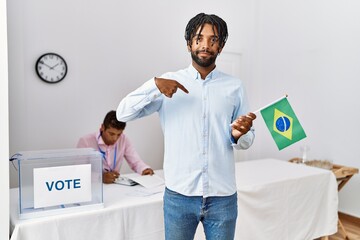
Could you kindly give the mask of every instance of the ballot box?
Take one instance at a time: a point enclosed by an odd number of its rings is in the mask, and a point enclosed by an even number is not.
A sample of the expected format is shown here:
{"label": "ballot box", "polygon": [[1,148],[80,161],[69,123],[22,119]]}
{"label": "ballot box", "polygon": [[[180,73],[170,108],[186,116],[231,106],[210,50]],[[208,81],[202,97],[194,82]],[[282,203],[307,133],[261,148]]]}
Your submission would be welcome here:
{"label": "ballot box", "polygon": [[15,154],[15,158],[18,167],[19,187],[19,218],[23,219],[53,215],[99,208],[103,207],[102,165],[102,154],[90,148],[76,148],[74,149],[64,149],[33,151],[26,151]]}

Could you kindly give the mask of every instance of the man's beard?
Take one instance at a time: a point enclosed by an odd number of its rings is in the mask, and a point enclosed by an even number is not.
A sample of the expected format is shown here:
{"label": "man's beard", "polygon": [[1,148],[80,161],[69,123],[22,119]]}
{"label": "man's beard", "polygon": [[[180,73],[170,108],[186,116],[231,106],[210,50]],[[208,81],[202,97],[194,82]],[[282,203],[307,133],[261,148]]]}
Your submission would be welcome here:
{"label": "man's beard", "polygon": [[217,55],[212,52],[208,52],[211,54],[209,58],[200,58],[196,55],[204,51],[191,51],[191,56],[194,62],[196,62],[199,66],[204,67],[208,67],[212,65],[215,61],[217,57]]}

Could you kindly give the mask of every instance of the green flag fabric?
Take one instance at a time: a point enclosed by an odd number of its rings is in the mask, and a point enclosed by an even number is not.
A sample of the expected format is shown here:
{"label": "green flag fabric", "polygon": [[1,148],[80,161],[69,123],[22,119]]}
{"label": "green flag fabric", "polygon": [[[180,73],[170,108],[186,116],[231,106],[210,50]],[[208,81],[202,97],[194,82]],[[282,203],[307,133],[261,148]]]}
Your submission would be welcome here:
{"label": "green flag fabric", "polygon": [[294,143],[306,137],[306,135],[291,106],[286,97],[285,97],[280,100],[266,107],[260,111],[263,118],[279,150],[281,150]]}

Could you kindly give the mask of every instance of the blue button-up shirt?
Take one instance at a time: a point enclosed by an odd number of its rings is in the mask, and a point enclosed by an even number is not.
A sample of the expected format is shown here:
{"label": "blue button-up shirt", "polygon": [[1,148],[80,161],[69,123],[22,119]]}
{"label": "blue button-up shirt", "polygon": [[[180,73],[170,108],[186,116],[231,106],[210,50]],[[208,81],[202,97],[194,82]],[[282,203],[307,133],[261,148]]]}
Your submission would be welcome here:
{"label": "blue button-up shirt", "polygon": [[163,95],[157,87],[153,78],[146,82],[140,87],[125,97],[120,103],[117,109],[117,120],[126,122],[134,119],[143,117],[155,112],[159,113],[162,128],[164,135],[164,169],[165,183],[168,188],[181,194],[189,196],[228,196],[236,193],[235,166],[233,148],[240,149],[246,149],[250,147],[254,138],[254,130],[252,129],[234,144],[231,134],[231,124],[237,117],[248,113],[248,103],[243,85],[240,80],[215,69],[203,80],[195,68],[191,64],[188,68],[174,72],[169,72],[160,77],[176,80],[188,90],[188,94],[179,89],[170,99]]}

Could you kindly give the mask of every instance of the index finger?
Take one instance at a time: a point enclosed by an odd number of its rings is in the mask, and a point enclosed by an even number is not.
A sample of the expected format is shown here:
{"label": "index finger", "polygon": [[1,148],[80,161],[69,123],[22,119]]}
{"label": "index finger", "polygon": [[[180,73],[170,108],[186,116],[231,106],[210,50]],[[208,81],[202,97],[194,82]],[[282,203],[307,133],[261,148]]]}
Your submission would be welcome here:
{"label": "index finger", "polygon": [[189,92],[182,84],[178,83],[178,88],[179,88],[186,93],[190,93]]}

